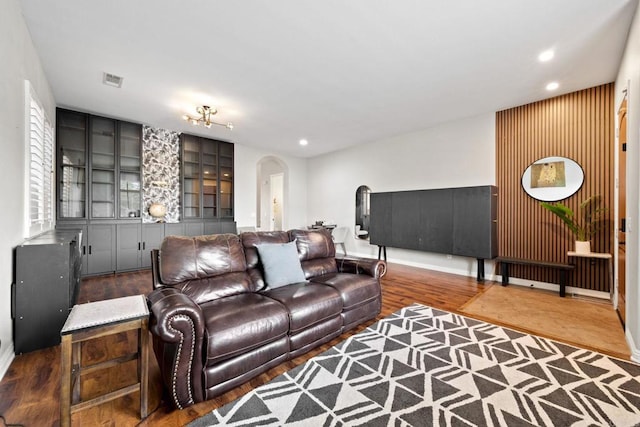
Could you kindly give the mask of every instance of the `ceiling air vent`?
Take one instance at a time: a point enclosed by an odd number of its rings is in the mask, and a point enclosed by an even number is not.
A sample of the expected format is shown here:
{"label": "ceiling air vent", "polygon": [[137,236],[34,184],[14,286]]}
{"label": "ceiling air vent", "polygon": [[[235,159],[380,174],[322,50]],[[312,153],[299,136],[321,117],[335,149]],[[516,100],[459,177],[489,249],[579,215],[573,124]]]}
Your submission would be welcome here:
{"label": "ceiling air vent", "polygon": [[122,86],[123,77],[118,76],[113,74],[104,72],[103,75],[103,84],[119,88]]}

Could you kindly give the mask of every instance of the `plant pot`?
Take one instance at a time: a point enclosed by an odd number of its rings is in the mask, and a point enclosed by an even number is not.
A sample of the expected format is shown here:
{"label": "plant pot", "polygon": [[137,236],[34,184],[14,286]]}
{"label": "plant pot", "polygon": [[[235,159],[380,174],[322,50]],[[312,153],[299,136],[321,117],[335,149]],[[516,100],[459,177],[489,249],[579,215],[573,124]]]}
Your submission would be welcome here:
{"label": "plant pot", "polygon": [[575,252],[581,254],[588,254],[591,252],[590,245],[590,241],[576,241],[575,244]]}

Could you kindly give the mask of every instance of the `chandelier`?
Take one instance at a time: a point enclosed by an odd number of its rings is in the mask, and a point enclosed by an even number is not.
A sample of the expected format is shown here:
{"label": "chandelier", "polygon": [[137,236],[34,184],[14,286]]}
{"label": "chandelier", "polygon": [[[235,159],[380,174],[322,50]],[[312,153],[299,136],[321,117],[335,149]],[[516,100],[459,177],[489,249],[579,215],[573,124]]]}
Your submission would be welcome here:
{"label": "chandelier", "polygon": [[215,115],[217,113],[217,109],[204,105],[206,106],[200,106],[196,108],[196,112],[198,113],[199,117],[193,117],[186,114],[182,118],[194,125],[200,125],[201,122],[205,127],[209,128],[213,125],[223,126],[231,130],[232,130],[234,126],[232,122],[222,123],[218,123],[211,120],[211,116]]}

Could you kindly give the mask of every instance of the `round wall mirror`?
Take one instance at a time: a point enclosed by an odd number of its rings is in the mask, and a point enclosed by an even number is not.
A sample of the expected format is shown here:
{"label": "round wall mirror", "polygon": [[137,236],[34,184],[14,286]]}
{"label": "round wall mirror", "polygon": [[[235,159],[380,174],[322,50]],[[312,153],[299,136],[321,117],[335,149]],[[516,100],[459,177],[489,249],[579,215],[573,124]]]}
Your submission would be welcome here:
{"label": "round wall mirror", "polygon": [[564,157],[546,157],[535,161],[529,165],[522,175],[521,182],[523,189],[528,195],[537,200],[549,202],[562,200],[567,198],[576,193],[582,186],[584,179],[584,172],[580,165],[572,159]]}
{"label": "round wall mirror", "polygon": [[361,239],[368,239],[369,235],[370,202],[370,195],[371,191],[368,186],[362,185],[356,190],[355,205],[355,222],[354,233],[356,238]]}

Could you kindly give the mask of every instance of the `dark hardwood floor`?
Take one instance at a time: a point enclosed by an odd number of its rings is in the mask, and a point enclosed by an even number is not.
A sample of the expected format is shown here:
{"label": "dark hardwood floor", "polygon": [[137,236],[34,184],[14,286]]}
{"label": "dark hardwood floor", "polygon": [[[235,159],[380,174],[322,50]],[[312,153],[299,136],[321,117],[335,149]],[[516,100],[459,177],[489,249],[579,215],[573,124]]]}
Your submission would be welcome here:
{"label": "dark hardwood floor", "polygon": [[[282,364],[253,379],[244,385],[212,400],[198,404],[183,410],[176,410],[162,399],[158,368],[152,351],[150,359],[150,382],[149,415],[145,420],[139,421],[139,395],[133,394],[72,415],[73,425],[88,426],[181,426],[236,398],[333,346],[350,335],[360,331],[373,322],[371,321],[300,357]],[[57,346],[17,356],[0,384],[0,411],[9,423],[20,423],[26,426],[59,426],[60,346]],[[381,318],[415,302],[450,311],[456,312],[472,298],[488,289],[494,283],[478,284],[474,278],[437,272],[394,264],[390,264],[386,276],[382,279],[383,303]],[[152,291],[150,271],[136,272],[83,279],[78,299],[79,303],[139,294],[147,294]],[[83,381],[83,394],[85,398],[135,382],[135,361],[94,374]],[[136,345],[136,335],[125,333],[88,342],[83,349],[83,363],[93,363],[109,359],[133,350]]]}

